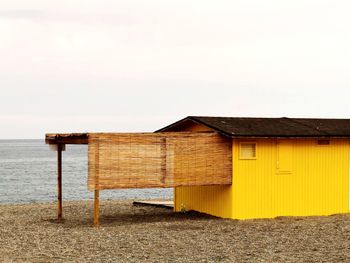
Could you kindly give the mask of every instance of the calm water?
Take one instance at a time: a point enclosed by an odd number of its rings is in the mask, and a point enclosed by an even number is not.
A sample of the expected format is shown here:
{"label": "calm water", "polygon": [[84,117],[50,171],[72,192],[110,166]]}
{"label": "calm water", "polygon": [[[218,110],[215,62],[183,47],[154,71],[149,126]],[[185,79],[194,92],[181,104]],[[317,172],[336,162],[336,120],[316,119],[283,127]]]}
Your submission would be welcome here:
{"label": "calm water", "polygon": [[[57,162],[56,152],[50,150],[43,140],[0,140],[0,203],[26,203],[56,201],[57,174],[56,170]],[[64,200],[72,200],[93,199],[93,193],[87,190],[87,146],[77,145],[67,145],[66,150],[63,154],[63,196]],[[107,190],[100,193],[102,199],[135,199],[158,198],[172,198],[172,189],[131,189],[129,190]]]}

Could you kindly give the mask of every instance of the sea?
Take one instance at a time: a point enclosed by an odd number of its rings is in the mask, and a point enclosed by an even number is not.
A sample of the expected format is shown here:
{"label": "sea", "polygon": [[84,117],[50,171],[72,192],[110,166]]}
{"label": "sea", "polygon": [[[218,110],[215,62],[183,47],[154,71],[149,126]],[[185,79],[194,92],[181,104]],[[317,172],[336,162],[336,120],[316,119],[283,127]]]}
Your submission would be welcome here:
{"label": "sea", "polygon": [[[52,202],[57,200],[57,152],[50,150],[43,140],[0,140],[0,204],[7,204],[37,203],[48,202]],[[66,145],[66,150],[62,155],[63,164],[62,171],[62,182],[63,200],[88,200],[93,199],[93,192],[88,191],[87,184],[87,145]],[[100,192],[100,199],[137,199],[172,198],[173,194],[173,189],[119,189],[115,190],[104,190]]]}

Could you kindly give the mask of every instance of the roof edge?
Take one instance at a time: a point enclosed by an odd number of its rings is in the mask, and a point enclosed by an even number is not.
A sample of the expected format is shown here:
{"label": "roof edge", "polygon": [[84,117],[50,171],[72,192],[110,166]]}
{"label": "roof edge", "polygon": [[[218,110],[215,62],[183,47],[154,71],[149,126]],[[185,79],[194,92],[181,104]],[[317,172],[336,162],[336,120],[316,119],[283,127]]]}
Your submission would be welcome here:
{"label": "roof edge", "polygon": [[346,120],[350,122],[350,119],[334,119],[320,118],[316,119],[312,118],[292,118],[286,117],[262,118],[250,117],[252,119],[274,119],[283,121],[287,124],[294,125],[298,125],[305,128],[310,130],[310,132],[305,132],[305,134],[301,134],[292,130],[283,134],[271,132],[270,134],[242,134],[239,130],[229,129],[222,129],[214,123],[212,123],[205,118],[238,118],[249,119],[249,117],[213,117],[207,116],[208,117],[198,116],[188,116],[169,125],[155,131],[156,132],[166,132],[173,128],[175,128],[188,120],[192,123],[202,125],[226,137],[233,138],[250,138],[248,137],[263,138],[270,137],[277,138],[342,138],[350,138],[350,132],[345,133],[340,131],[329,132],[323,129],[319,129],[313,125],[309,125],[303,120],[313,120],[317,121],[328,120]]}
{"label": "roof edge", "polygon": [[163,132],[165,130],[172,128],[172,127],[181,123],[185,121],[191,117],[189,116],[186,117],[181,119],[180,120],[170,124],[166,126],[155,131],[153,132],[155,133],[159,132]]}
{"label": "roof edge", "polygon": [[224,131],[218,129],[218,128],[204,122],[200,120],[195,116],[188,116],[184,118],[169,125],[155,131],[154,131],[155,133],[160,132],[164,132],[164,131],[182,123],[188,120],[189,120],[195,123],[203,125],[214,130],[219,133],[223,135],[231,138],[233,137],[232,134],[224,132]]}

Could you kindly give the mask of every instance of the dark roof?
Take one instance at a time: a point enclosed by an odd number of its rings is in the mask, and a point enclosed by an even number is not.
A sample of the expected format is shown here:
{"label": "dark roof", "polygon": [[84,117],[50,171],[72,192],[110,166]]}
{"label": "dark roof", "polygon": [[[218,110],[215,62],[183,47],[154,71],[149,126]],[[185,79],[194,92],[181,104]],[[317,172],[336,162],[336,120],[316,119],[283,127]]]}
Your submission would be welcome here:
{"label": "dark roof", "polygon": [[183,119],[157,131],[158,132],[163,132],[170,131],[186,122],[190,121],[204,125],[230,137],[350,137],[350,119],[322,119],[300,118],[255,118],[233,117],[208,117],[190,116]]}

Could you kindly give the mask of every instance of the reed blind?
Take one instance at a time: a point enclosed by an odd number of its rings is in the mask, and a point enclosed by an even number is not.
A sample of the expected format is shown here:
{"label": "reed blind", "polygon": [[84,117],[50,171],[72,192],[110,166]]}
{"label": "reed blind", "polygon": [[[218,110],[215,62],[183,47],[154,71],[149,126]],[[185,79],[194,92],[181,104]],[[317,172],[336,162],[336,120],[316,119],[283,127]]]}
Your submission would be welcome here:
{"label": "reed blind", "polygon": [[226,139],[215,133],[199,133],[180,132],[176,133],[89,133],[88,154],[89,165],[88,186],[89,190],[117,189],[122,188],[150,188],[184,186],[205,185],[216,185],[231,184],[232,174],[232,153],[230,140]]}

